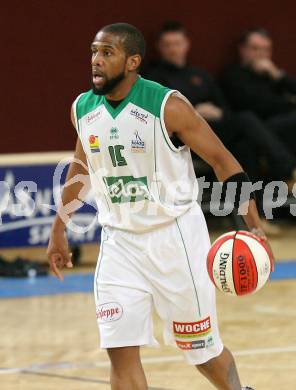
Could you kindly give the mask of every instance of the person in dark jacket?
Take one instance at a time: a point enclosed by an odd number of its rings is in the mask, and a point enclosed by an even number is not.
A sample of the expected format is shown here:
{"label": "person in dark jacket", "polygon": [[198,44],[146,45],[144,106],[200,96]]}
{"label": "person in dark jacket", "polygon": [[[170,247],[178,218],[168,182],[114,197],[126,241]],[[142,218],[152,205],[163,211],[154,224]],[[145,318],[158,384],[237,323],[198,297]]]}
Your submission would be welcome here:
{"label": "person in dark jacket", "polygon": [[226,70],[222,80],[222,84],[223,90],[234,110],[249,110],[255,113],[260,119],[264,120],[265,124],[270,130],[278,135],[290,151],[296,155],[296,79],[291,78],[288,74],[277,66],[272,58],[272,52],[273,44],[272,39],[268,31],[262,28],[256,28],[245,31],[242,36],[239,42],[238,50],[239,54],[239,63],[232,65]]}
{"label": "person in dark jacket", "polygon": [[[230,110],[221,91],[211,75],[206,71],[198,67],[187,64],[187,57],[190,47],[190,41],[184,27],[176,22],[169,22],[164,25],[159,35],[157,45],[160,56],[160,60],[150,66],[144,74],[148,78],[180,92],[189,100],[196,110],[210,125],[228,149],[239,159],[253,182],[261,180],[261,157],[266,157],[269,167],[270,179],[279,180],[285,179],[293,184],[296,179],[296,160],[278,138],[267,129],[259,118],[250,111],[243,111],[235,113]],[[266,234],[278,234],[279,230],[276,226],[269,224],[262,218]],[[177,145],[179,140],[175,140]]]}
{"label": "person in dark jacket", "polygon": [[160,55],[160,60],[149,67],[145,74],[150,79],[160,83],[170,88],[179,90],[191,103],[199,114],[208,122],[225,145],[242,163],[253,181],[260,180],[260,156],[266,156],[270,170],[270,178],[276,180],[292,180],[296,178],[296,158],[290,153],[277,136],[271,133],[257,117],[250,111],[242,111],[234,114],[229,108],[221,91],[210,74],[201,68],[187,64],[187,57],[190,47],[190,41],[184,27],[176,22],[167,22],[160,31],[157,45]]}

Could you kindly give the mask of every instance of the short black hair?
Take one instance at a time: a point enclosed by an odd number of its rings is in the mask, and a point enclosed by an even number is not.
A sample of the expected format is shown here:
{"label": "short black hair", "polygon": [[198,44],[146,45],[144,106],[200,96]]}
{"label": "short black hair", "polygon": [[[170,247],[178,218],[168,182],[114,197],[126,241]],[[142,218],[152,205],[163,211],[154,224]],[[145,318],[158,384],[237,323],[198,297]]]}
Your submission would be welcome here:
{"label": "short black hair", "polygon": [[255,27],[248,29],[243,32],[239,40],[239,45],[243,45],[246,44],[250,36],[255,33],[260,35],[266,38],[271,39],[272,39],[270,32],[266,29],[262,27]]}
{"label": "short black hair", "polygon": [[171,32],[179,32],[185,34],[183,35],[187,35],[187,31],[185,27],[180,22],[176,21],[168,21],[164,23],[161,28],[158,35],[158,39],[160,39],[163,34]]}
{"label": "short black hair", "polygon": [[126,23],[115,23],[108,25],[104,26],[100,31],[116,35],[121,37],[123,42],[124,50],[128,56],[139,54],[143,59],[145,55],[145,50],[146,46],[144,37],[142,33],[134,26],[130,24]]}

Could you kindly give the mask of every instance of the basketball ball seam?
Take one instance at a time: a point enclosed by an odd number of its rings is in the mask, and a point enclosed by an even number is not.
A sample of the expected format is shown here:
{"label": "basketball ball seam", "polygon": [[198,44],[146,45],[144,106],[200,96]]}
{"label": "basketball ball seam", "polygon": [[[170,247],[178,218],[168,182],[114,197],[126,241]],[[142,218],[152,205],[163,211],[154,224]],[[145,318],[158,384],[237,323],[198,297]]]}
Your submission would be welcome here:
{"label": "basketball ball seam", "polygon": [[236,232],[233,238],[232,249],[232,274],[233,284],[235,291],[236,295],[238,295],[234,278],[234,258],[233,260],[234,252],[234,247],[236,236],[239,233],[237,232]]}
{"label": "basketball ball seam", "polygon": [[[210,249],[210,250],[207,257],[207,268],[209,276],[215,286],[218,288],[212,273],[213,271],[213,266],[215,258],[216,255],[222,244],[228,240],[229,239],[235,237],[236,233],[236,231],[234,236],[231,236],[231,232],[230,231],[228,236],[226,233],[224,238],[223,236],[223,240],[221,243],[219,238],[216,240],[215,241]],[[209,262],[209,257],[211,254],[211,259]],[[219,244],[219,245],[216,244],[220,243]]]}
{"label": "basketball ball seam", "polygon": [[[246,248],[248,252],[248,256],[249,260],[245,263],[250,271],[250,275],[252,284],[252,289],[247,291],[248,292],[242,292],[241,289],[241,284],[239,284],[238,289],[239,287],[239,292],[237,289],[235,283],[234,285],[237,296],[248,294],[253,292],[257,290],[258,284],[258,278],[259,280],[258,273],[257,263],[256,261],[252,250],[248,242],[246,242],[241,238],[237,238],[236,241],[236,249],[237,251],[239,245],[241,245]],[[240,273],[239,269],[236,269],[236,276],[238,276],[238,280],[236,277],[235,281],[239,282],[241,281],[240,277]],[[236,268],[238,264],[233,262],[233,264]],[[261,243],[257,240],[256,240],[259,245],[261,245]],[[253,236],[249,238],[253,239]],[[241,251],[244,248],[240,248]]]}

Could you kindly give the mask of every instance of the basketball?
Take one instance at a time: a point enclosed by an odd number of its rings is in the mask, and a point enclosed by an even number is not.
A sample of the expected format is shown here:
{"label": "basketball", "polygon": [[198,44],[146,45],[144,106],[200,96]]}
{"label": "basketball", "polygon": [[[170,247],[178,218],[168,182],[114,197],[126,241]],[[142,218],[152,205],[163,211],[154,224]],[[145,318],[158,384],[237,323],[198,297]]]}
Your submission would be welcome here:
{"label": "basketball", "polygon": [[232,231],[221,236],[214,242],[207,256],[207,267],[210,278],[216,287],[221,291],[227,294],[240,296],[256,292],[264,286],[268,279],[273,267],[273,262],[271,253],[265,242],[255,235],[247,231]]}

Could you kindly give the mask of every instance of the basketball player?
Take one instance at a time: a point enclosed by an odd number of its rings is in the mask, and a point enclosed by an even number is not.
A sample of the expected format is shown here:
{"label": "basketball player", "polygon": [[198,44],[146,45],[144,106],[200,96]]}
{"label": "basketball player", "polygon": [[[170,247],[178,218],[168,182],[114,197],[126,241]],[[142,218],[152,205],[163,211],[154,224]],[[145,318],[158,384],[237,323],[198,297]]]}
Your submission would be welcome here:
{"label": "basketball player", "polygon": [[[144,37],[136,28],[128,24],[119,23],[104,27],[97,34],[91,46],[93,88],[76,99],[72,108],[71,117],[78,134],[75,156],[82,163],[72,162],[68,171],[67,180],[87,172],[96,198],[102,230],[101,248],[94,282],[97,319],[100,332],[101,347],[107,349],[111,362],[111,389],[116,390],[147,390],[147,384],[140,360],[140,346],[158,344],[153,336],[152,312],[155,308],[163,322],[165,342],[181,348],[188,363],[196,366],[218,390],[241,390],[241,385],[232,354],[222,343],[218,330],[215,301],[215,289],[208,276],[206,268],[206,258],[211,244],[203,214],[196,200],[195,177],[190,154],[190,148],[213,167],[217,177],[221,182],[236,181],[239,185],[248,179],[240,165],[214,134],[207,124],[178,92],[141,78],[138,73],[145,49]],[[66,224],[71,215],[70,206],[79,198],[83,183],[75,183],[64,188],[61,209],[54,221],[48,249],[48,257],[52,270],[62,280],[61,267],[72,267],[67,240],[64,233]],[[244,219],[250,230],[263,236],[254,199],[251,199]]]}

